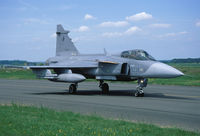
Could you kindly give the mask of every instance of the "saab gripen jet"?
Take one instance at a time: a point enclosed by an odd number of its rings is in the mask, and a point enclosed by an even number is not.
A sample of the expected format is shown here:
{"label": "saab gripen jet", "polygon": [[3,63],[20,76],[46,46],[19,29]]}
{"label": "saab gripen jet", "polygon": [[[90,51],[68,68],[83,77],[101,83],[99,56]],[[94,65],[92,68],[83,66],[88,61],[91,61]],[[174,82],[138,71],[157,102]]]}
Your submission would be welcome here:
{"label": "saab gripen jet", "polygon": [[107,55],[107,53],[101,54],[92,54],[88,55],[84,54],[80,54],[79,52],[68,35],[69,31],[64,30],[63,25],[57,25],[57,29],[56,50],[56,56],[48,59],[45,66],[30,66],[29,68],[35,73],[38,78],[42,78],[47,79],[51,81],[58,82],[64,82],[71,83],[69,87],[69,93],[74,95],[77,91],[78,84],[86,79],[95,79],[99,81],[99,86],[103,94],[109,94],[109,85],[104,81],[137,81],[138,85],[134,94],[137,98],[139,96],[143,97],[144,95],[143,88],[147,87],[148,78],[172,78],[181,76],[185,75],[182,72],[170,66],[163,63],[157,61],[150,55],[146,51],[139,49],[131,50],[127,50],[122,52],[118,55]]}

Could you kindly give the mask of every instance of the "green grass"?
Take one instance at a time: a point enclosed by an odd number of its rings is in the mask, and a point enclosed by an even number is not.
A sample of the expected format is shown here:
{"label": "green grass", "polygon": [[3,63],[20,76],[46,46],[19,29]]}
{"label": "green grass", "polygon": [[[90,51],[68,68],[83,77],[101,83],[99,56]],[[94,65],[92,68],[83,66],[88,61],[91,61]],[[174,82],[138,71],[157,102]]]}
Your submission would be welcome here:
{"label": "green grass", "polygon": [[8,68],[4,69],[0,69],[0,78],[9,79],[36,79],[36,77],[32,72],[32,70],[20,69],[11,69]]}
{"label": "green grass", "polygon": [[[185,75],[185,76],[180,77],[176,78],[166,79],[149,79],[149,84],[153,84],[170,85],[178,85],[195,86],[200,86],[200,64],[192,63],[171,63],[168,65],[170,65],[182,71]],[[31,70],[17,69],[0,69],[0,78],[9,79],[36,79],[35,75],[33,74]],[[87,81],[95,81],[97,80],[91,79],[85,80]],[[134,82],[129,82],[132,83]],[[134,83],[136,83],[135,81]]]}
{"label": "green grass", "polygon": [[105,119],[101,117],[93,116],[89,116],[77,114],[70,112],[60,112],[53,110],[45,108],[40,108],[16,105],[0,105],[0,136],[59,136],[162,136],[195,136],[199,135],[199,133],[187,131],[175,128],[162,128],[152,125],[142,124],[129,122],[118,120]]}

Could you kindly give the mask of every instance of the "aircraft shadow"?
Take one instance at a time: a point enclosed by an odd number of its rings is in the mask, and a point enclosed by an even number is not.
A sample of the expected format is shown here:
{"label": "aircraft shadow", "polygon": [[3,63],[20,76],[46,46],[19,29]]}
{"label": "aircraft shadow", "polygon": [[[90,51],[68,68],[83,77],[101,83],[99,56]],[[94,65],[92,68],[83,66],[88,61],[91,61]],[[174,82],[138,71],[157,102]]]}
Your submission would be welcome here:
{"label": "aircraft shadow", "polygon": [[[109,94],[101,94],[103,93],[99,90],[93,90],[95,91],[87,90],[81,90],[76,92],[78,93],[74,94],[69,94],[68,91],[69,90],[64,90],[61,92],[51,92],[35,93],[30,93],[28,94],[36,95],[95,95],[112,96],[129,96],[133,97],[135,92],[135,89],[134,91],[132,90],[110,90]],[[192,98],[181,97],[177,96],[171,96],[167,95],[167,96],[162,93],[153,93],[145,92],[144,98],[145,97],[151,98],[155,98],[172,99],[176,99],[191,100]]]}

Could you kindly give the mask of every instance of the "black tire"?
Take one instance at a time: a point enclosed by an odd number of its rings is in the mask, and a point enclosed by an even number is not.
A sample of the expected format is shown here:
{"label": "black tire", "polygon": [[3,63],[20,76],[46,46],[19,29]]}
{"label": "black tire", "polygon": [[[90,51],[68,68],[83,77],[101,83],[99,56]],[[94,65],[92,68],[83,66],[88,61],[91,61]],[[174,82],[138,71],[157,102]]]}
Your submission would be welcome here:
{"label": "black tire", "polygon": [[77,89],[75,84],[71,84],[69,87],[69,94],[75,94]]}
{"label": "black tire", "polygon": [[101,87],[102,91],[102,94],[108,94],[109,92],[109,87],[107,83],[103,83]]}
{"label": "black tire", "polygon": [[140,97],[144,97],[144,93],[142,93],[141,92]]}
{"label": "black tire", "polygon": [[139,95],[140,97],[139,92],[135,92],[135,97],[139,97]]}
{"label": "black tire", "polygon": [[135,97],[144,97],[144,93],[143,92],[141,93],[137,91],[136,93],[135,91]]}

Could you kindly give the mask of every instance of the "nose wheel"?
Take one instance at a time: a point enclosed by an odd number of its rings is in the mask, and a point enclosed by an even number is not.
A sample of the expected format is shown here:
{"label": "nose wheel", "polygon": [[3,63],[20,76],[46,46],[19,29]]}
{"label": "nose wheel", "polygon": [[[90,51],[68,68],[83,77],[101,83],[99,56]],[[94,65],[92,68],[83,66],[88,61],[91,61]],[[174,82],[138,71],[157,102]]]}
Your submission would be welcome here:
{"label": "nose wheel", "polygon": [[69,94],[76,94],[77,90],[78,84],[70,84],[69,89]]}
{"label": "nose wheel", "polygon": [[100,80],[100,82],[99,86],[102,91],[102,94],[109,94],[109,86],[106,82],[105,84],[103,80]]}
{"label": "nose wheel", "polygon": [[136,88],[135,97],[143,97],[144,95],[143,89],[141,88]]}
{"label": "nose wheel", "polygon": [[144,96],[143,87],[144,89],[147,85],[148,81],[148,79],[138,79],[138,85],[136,89],[135,96],[136,97],[143,97]]}

